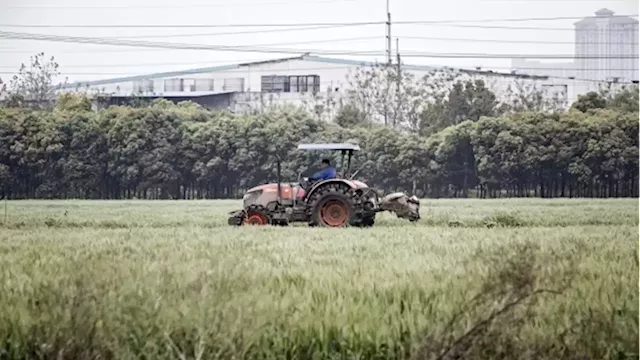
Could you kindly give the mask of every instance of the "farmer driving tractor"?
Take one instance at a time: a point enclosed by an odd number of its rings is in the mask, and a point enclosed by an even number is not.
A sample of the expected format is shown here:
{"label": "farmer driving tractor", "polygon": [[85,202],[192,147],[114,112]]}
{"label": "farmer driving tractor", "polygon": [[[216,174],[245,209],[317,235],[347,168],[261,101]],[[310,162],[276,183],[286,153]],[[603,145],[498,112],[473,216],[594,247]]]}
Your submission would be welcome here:
{"label": "farmer driving tractor", "polygon": [[331,165],[330,160],[325,158],[321,162],[321,170],[315,173],[310,177],[306,177],[302,179],[302,186],[305,190],[309,190],[311,186],[315,183],[319,181],[333,179],[338,178],[337,173],[335,168]]}
{"label": "farmer driving tractor", "polygon": [[336,178],[336,172],[335,168],[331,166],[330,161],[330,160],[326,158],[322,160],[321,165],[322,170],[312,175],[309,179],[309,180],[313,181],[333,179]]}

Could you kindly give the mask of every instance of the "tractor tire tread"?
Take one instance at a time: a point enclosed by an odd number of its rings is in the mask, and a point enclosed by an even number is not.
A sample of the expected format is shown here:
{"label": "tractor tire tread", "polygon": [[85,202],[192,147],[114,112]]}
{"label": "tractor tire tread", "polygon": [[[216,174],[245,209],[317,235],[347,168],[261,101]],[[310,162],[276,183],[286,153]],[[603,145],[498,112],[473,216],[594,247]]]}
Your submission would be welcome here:
{"label": "tractor tire tread", "polygon": [[322,201],[329,196],[335,196],[342,199],[349,208],[350,215],[345,226],[352,225],[354,212],[356,208],[355,199],[351,190],[346,184],[335,183],[318,189],[317,193],[312,195],[312,200],[308,208],[309,226],[320,226],[321,224],[319,217],[319,207]]}

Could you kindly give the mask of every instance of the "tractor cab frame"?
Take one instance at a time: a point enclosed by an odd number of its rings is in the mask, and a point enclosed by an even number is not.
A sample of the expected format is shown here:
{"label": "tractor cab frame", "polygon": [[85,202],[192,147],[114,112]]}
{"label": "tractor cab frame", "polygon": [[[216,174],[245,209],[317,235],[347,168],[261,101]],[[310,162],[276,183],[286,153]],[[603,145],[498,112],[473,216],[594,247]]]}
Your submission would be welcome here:
{"label": "tractor cab frame", "polygon": [[[340,167],[342,171],[342,178],[350,178],[351,161],[353,156],[354,152],[360,151],[360,147],[358,145],[346,143],[327,143],[323,144],[299,144],[298,147],[299,150],[323,150],[340,151],[341,157]],[[345,155],[347,158],[347,163],[345,168]]]}

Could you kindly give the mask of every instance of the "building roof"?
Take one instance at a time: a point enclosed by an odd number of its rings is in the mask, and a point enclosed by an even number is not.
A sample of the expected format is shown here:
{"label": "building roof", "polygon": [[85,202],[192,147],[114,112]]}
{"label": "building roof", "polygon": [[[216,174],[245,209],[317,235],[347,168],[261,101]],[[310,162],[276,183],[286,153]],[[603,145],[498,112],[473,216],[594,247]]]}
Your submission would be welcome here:
{"label": "building roof", "polygon": [[[216,92],[210,91],[212,92],[185,92],[177,94],[175,92],[166,94],[162,93],[154,94],[146,94],[144,93],[140,94],[136,94],[135,97],[144,98],[164,98],[168,99],[177,98],[193,98],[193,99],[224,95],[229,94],[235,93],[237,91],[220,91]],[[122,95],[116,94],[114,95],[107,95],[104,97],[115,98],[131,98],[133,95]],[[98,98],[102,95],[98,94]]]}
{"label": "building roof", "polygon": [[586,26],[593,25],[597,24],[598,20],[607,19],[610,23],[615,24],[638,24],[638,20],[632,18],[632,17],[621,15],[614,15],[614,12],[607,8],[603,8],[595,12],[596,16],[586,17],[574,23],[575,26]]}
{"label": "building roof", "polygon": [[[376,66],[378,63],[368,61],[334,58],[315,56],[306,53],[299,56],[244,63],[191,69],[187,70],[156,73],[91,81],[82,81],[68,84],[61,87],[61,89],[79,88],[93,86],[142,80],[171,77],[185,75],[218,72],[271,63],[278,63],[293,60],[297,60],[359,66]],[[444,67],[421,65],[402,65],[403,69],[407,70],[422,71],[430,71],[446,69],[467,73],[494,76],[500,76],[524,78],[547,79],[548,77],[542,76],[522,74],[502,73],[490,71],[461,69]]]}

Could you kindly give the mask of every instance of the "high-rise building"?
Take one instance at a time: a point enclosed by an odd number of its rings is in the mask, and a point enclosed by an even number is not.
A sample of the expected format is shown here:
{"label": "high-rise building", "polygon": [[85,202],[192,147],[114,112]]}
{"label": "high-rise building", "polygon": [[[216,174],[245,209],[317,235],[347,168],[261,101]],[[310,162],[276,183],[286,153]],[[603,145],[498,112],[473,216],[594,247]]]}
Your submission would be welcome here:
{"label": "high-rise building", "polygon": [[595,12],[595,16],[585,18],[575,23],[575,67],[579,78],[592,80],[615,81],[623,82],[638,81],[639,77],[638,68],[638,20],[625,16],[616,16],[613,11],[605,8]]}

